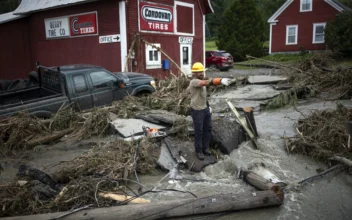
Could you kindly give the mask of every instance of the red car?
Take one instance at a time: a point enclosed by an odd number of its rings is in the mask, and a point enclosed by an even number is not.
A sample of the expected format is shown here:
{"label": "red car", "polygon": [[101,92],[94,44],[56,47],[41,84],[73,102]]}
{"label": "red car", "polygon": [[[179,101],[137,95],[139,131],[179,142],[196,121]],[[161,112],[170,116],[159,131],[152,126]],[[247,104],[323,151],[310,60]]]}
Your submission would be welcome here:
{"label": "red car", "polygon": [[233,68],[234,64],[233,62],[233,58],[231,54],[225,51],[219,50],[214,50],[210,51],[206,51],[206,67],[228,71],[229,69]]}

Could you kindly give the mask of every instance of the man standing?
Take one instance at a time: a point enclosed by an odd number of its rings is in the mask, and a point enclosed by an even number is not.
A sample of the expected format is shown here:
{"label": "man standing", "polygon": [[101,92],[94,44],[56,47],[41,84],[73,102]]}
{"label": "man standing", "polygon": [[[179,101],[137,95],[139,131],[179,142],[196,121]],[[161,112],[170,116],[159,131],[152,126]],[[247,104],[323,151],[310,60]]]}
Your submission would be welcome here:
{"label": "man standing", "polygon": [[201,62],[196,62],[192,67],[192,74],[193,78],[190,82],[189,88],[191,95],[191,105],[190,103],[191,110],[191,114],[195,131],[195,149],[198,159],[204,160],[204,155],[209,156],[211,155],[210,151],[208,150],[210,142],[211,137],[212,125],[210,108],[207,104],[207,93],[206,86],[211,85],[220,85],[222,84],[228,86],[230,83],[230,79],[226,78],[216,78],[212,79],[204,80],[204,73],[206,70]]}

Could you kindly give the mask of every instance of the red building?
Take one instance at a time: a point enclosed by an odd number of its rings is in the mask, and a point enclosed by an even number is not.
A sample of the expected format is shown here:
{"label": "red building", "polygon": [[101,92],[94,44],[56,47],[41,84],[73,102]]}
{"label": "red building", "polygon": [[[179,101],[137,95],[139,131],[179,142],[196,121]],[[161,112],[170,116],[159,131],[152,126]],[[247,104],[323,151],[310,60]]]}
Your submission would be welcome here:
{"label": "red building", "polygon": [[55,66],[79,63],[95,64],[104,67],[112,72],[125,71],[143,72],[158,78],[178,73],[178,65],[186,74],[190,71],[192,63],[199,61],[205,63],[204,57],[205,39],[205,15],[214,12],[209,0],[118,0],[63,0],[59,1],[45,0],[23,0],[14,12],[0,15],[0,45],[1,49],[0,62],[0,79],[6,79],[27,78],[29,72],[35,69],[35,64],[38,60],[43,66]]}
{"label": "red building", "polygon": [[324,29],[327,21],[334,20],[338,13],[344,10],[350,10],[337,0],[287,0],[273,15],[268,21],[270,24],[270,33],[269,52],[270,54],[279,53],[289,53],[298,52],[304,49],[309,51],[326,50],[327,48],[324,42]]}

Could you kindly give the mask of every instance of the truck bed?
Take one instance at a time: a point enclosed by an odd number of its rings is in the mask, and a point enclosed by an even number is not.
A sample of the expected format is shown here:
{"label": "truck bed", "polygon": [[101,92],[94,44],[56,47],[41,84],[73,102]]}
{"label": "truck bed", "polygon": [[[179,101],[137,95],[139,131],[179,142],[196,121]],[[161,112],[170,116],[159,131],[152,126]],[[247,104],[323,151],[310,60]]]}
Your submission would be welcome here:
{"label": "truck bed", "polygon": [[31,88],[27,88],[19,90],[11,91],[3,93],[0,94],[0,109],[3,109],[20,105],[24,105],[32,102],[33,101],[37,102],[45,99],[49,99],[63,95],[62,93],[59,93],[46,88],[33,87]]}

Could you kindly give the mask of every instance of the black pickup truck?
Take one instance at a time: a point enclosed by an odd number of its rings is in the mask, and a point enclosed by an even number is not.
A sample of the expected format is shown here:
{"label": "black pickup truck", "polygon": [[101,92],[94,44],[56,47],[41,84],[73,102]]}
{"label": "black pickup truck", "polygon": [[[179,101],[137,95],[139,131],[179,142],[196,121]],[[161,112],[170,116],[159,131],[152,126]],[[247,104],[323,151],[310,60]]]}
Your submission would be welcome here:
{"label": "black pickup truck", "polygon": [[130,72],[119,72],[113,73],[99,66],[81,64],[69,65],[57,67],[46,67],[42,66],[37,63],[38,81],[39,82],[37,86],[0,93],[0,116],[9,116],[20,111],[26,110],[32,115],[42,118],[49,118],[51,114],[57,112],[61,106],[72,104],[76,110],[83,110],[99,106],[110,105],[114,100],[119,100],[128,95],[136,95],[148,93],[152,93],[156,91],[154,79],[150,76],[145,74]]}

